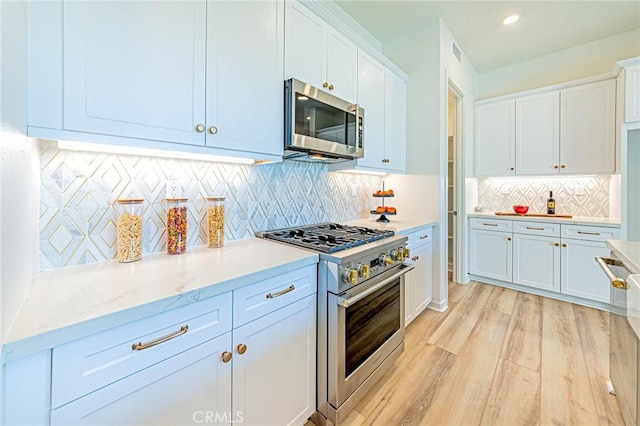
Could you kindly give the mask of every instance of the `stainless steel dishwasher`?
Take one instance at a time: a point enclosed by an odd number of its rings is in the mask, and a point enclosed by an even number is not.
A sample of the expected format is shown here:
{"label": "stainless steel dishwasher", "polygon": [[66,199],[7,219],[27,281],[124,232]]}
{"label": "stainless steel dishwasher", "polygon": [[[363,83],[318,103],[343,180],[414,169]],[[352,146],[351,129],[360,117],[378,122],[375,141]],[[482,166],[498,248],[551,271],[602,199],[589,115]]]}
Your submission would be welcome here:
{"label": "stainless steel dishwasher", "polygon": [[630,273],[622,261],[613,256],[609,258],[595,257],[597,261],[611,282],[611,301],[609,357],[610,392],[615,395],[626,426],[640,426],[638,415],[639,402],[637,397],[640,395],[638,387],[640,381],[638,375],[640,371],[638,354],[639,340],[637,335],[629,320],[629,313],[633,317],[635,309],[633,305],[640,300],[635,300],[640,293],[635,287],[630,292],[630,285],[637,286],[636,279],[628,280]]}

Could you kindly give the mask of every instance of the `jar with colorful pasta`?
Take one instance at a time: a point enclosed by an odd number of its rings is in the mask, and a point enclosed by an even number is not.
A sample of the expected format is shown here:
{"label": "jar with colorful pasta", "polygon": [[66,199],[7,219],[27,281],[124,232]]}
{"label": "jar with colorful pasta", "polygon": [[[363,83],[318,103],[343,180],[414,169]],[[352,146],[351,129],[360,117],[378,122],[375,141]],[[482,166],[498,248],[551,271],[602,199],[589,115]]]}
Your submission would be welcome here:
{"label": "jar with colorful pasta", "polygon": [[116,201],[117,223],[117,261],[123,263],[136,261],[142,259],[142,243],[143,221],[143,199],[120,199]]}
{"label": "jar with colorful pasta", "polygon": [[208,247],[212,248],[224,246],[224,227],[225,197],[207,197],[208,205]]}
{"label": "jar with colorful pasta", "polygon": [[187,198],[166,198],[167,208],[167,254],[181,254],[186,252],[187,245]]}

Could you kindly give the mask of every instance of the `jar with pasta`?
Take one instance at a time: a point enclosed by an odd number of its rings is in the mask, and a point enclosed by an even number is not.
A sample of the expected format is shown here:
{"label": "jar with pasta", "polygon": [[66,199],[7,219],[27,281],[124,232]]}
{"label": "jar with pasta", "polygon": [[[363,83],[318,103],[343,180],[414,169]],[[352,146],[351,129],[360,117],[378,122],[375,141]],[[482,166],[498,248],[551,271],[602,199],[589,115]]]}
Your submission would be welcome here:
{"label": "jar with pasta", "polygon": [[120,199],[116,201],[117,221],[117,261],[123,263],[136,261],[142,259],[142,243],[143,221],[143,199]]}
{"label": "jar with pasta", "polygon": [[167,208],[167,254],[181,254],[186,252],[187,234],[187,198],[166,198]]}
{"label": "jar with pasta", "polygon": [[225,197],[207,197],[208,205],[208,247],[212,248],[224,246],[224,227]]}

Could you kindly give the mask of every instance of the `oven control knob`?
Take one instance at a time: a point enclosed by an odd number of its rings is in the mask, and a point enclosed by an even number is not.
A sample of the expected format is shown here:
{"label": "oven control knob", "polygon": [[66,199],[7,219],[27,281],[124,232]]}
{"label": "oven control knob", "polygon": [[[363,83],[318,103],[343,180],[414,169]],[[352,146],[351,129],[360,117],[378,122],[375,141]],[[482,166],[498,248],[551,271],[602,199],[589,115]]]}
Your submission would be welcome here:
{"label": "oven control knob", "polygon": [[410,257],[410,249],[407,247],[406,246],[403,250],[404,254],[404,258],[409,259]]}
{"label": "oven control knob", "polygon": [[370,269],[369,265],[361,264],[359,264],[358,267],[358,272],[359,276],[365,279],[368,279],[370,275]]}
{"label": "oven control knob", "polygon": [[348,268],[344,270],[343,276],[343,280],[347,283],[353,284],[354,285],[358,283],[358,270],[353,268]]}
{"label": "oven control knob", "polygon": [[403,262],[404,260],[404,250],[403,248],[399,248],[396,250],[392,250],[391,255],[392,259],[399,262]]}
{"label": "oven control knob", "polygon": [[382,253],[379,259],[379,262],[383,265],[392,265],[394,262],[392,256]]}

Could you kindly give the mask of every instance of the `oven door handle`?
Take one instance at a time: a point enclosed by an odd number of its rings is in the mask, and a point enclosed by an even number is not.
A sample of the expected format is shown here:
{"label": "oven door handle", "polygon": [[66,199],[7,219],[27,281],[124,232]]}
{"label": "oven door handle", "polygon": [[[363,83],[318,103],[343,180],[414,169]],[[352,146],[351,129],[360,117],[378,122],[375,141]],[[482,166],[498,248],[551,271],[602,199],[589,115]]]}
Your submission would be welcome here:
{"label": "oven door handle", "polygon": [[597,256],[594,258],[601,268],[605,273],[611,282],[612,286],[618,289],[627,289],[628,287],[626,280],[622,278],[616,276],[608,265],[611,265],[621,267],[627,269],[625,265],[621,261],[614,259]]}
{"label": "oven door handle", "polygon": [[405,265],[407,264],[401,266],[401,269],[396,273],[377,284],[366,290],[361,292],[354,296],[349,298],[337,298],[338,305],[348,308],[355,303],[364,298],[383,287],[392,281],[398,278],[408,272],[414,269],[414,265]]}

